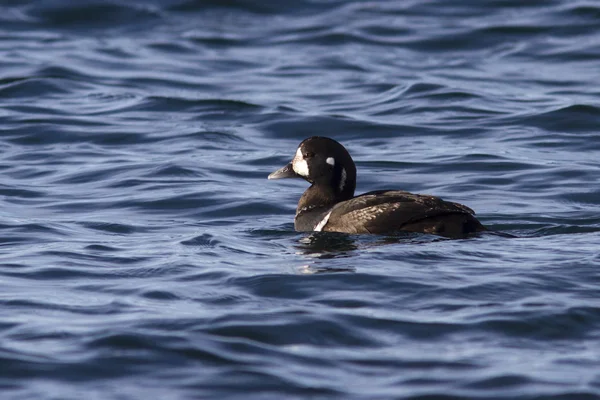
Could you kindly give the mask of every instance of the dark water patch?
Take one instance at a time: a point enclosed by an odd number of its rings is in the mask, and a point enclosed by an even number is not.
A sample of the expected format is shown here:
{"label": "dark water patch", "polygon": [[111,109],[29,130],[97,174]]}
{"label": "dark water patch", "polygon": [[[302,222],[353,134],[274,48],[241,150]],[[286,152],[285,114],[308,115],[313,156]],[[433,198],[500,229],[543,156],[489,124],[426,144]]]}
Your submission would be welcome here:
{"label": "dark water patch", "polygon": [[159,41],[155,41],[145,45],[150,49],[161,53],[184,54],[195,54],[195,49],[191,46],[185,42],[177,43],[172,43],[167,41],[163,42]]}
{"label": "dark water patch", "polygon": [[600,19],[600,7],[596,6],[592,4],[581,4],[573,3],[565,6],[561,11],[562,13],[566,13],[580,18],[594,20],[594,21]]}
{"label": "dark water patch", "polygon": [[485,321],[478,324],[480,328],[487,330],[500,331],[505,335],[534,338],[546,340],[562,340],[569,338],[577,337],[582,339],[590,336],[594,337],[600,323],[598,310],[594,308],[579,309],[568,309],[561,312],[553,313],[545,315],[526,315],[518,319],[511,318],[501,319],[496,319],[492,316]]}
{"label": "dark water patch", "polygon": [[147,290],[140,294],[140,296],[148,299],[155,300],[163,300],[168,301],[181,299],[177,295],[168,291],[162,290]]}
{"label": "dark water patch", "polygon": [[558,224],[560,225],[542,227],[535,230],[531,235],[538,236],[543,236],[556,235],[569,234],[592,233],[600,231],[600,226],[582,226],[564,225]]}
{"label": "dark water patch", "polygon": [[480,380],[474,382],[466,386],[475,389],[496,389],[509,390],[523,386],[530,383],[534,383],[533,380],[527,378],[527,377],[519,375],[503,375]]}
{"label": "dark water patch", "polygon": [[[589,206],[600,206],[600,192],[591,188],[585,191],[573,191],[569,193],[560,194],[560,198],[577,204],[582,203]],[[600,224],[600,219],[596,218],[590,218],[586,215],[583,219],[589,223]]]}
{"label": "dark water patch", "polygon": [[147,111],[158,111],[162,112],[175,111],[186,111],[192,114],[196,114],[205,118],[209,118],[213,115],[219,115],[223,116],[227,115],[229,119],[236,114],[242,116],[246,113],[254,113],[259,111],[261,107],[257,105],[234,100],[216,99],[188,99],[160,97],[155,96],[146,99],[144,103],[135,107]]}
{"label": "dark water patch", "polygon": [[[98,276],[109,277],[121,276],[122,274],[109,269],[109,265],[101,260],[103,257],[96,255],[80,255],[76,253],[79,257],[79,262],[63,262],[63,266],[43,266],[15,265],[13,269],[4,271],[3,274],[13,277],[29,277],[34,276],[35,280],[46,281],[57,281],[61,282],[69,280],[76,280],[98,277]],[[101,270],[83,269],[84,261],[92,261],[95,260],[105,268]],[[123,257],[111,265],[126,265],[137,260]],[[70,252],[48,252],[45,256],[54,256],[58,257],[66,255],[74,255]]]}
{"label": "dark water patch", "polygon": [[242,384],[251,391],[265,393],[260,396],[266,399],[276,399],[279,394],[278,387],[287,387],[286,396],[299,399],[309,397],[320,396],[330,396],[334,398],[339,397],[342,391],[334,390],[319,386],[318,387],[312,386],[310,378],[308,383],[294,383],[299,378],[294,376],[282,377],[278,376],[271,372],[263,371],[256,371],[240,368],[234,368],[235,373],[225,372],[215,374],[216,379],[201,385],[195,384],[190,384],[189,389],[194,393],[202,393],[208,395],[215,393],[220,396],[227,396],[228,390],[232,385]]}
{"label": "dark water patch", "polygon": [[172,195],[161,198],[145,199],[139,199],[135,201],[125,200],[119,203],[122,206],[139,208],[151,211],[164,212],[167,210],[201,210],[213,206],[221,206],[222,201],[216,196],[209,198],[193,193],[181,193],[183,194]]}
{"label": "dark water patch", "polygon": [[[292,5],[284,5],[275,0],[269,0],[258,3],[253,1],[243,0],[227,0],[223,1],[213,0],[206,1],[190,0],[186,0],[168,6],[169,10],[180,12],[200,12],[210,10],[221,10],[225,13],[240,11],[249,13],[269,15],[282,14],[309,13],[322,10],[326,7],[332,7],[327,3],[317,3],[309,1],[301,1],[297,2]],[[333,1],[333,5],[337,4]]]}
{"label": "dark water patch", "polygon": [[315,43],[321,46],[343,46],[357,43],[365,45],[373,43],[382,44],[382,41],[373,36],[368,36],[360,34],[357,32],[331,32],[329,29],[324,31],[314,32],[305,32],[301,35],[297,33],[281,37],[275,37],[270,40],[270,43],[275,44],[287,43],[304,44],[313,44]]}
{"label": "dark water patch", "polygon": [[427,98],[428,102],[436,101],[437,100],[442,102],[449,101],[458,101],[477,100],[481,98],[477,94],[461,91],[454,90],[447,88],[427,88],[428,84],[416,90],[413,84],[404,94],[409,94],[408,98]]}
{"label": "dark water patch", "polygon": [[160,15],[157,9],[148,5],[136,4],[125,4],[91,1],[85,1],[75,4],[71,4],[67,7],[63,4],[55,4],[49,3],[27,8],[25,12],[31,17],[41,22],[45,25],[56,28],[79,32],[85,32],[91,29],[114,29],[120,25],[126,27],[133,21],[137,23],[148,22],[159,19]]}
{"label": "dark water patch", "polygon": [[128,174],[137,167],[132,167],[116,166],[112,167],[96,168],[92,171],[81,171],[73,173],[70,173],[66,176],[57,176],[53,179],[53,183],[57,184],[72,185],[101,182],[99,181],[115,179],[122,174]]}
{"label": "dark water patch", "polygon": [[269,322],[257,324],[250,320],[246,320],[245,316],[236,316],[236,322],[214,321],[214,325],[206,331],[212,334],[227,337],[238,338],[242,337],[246,339],[260,343],[267,343],[271,345],[291,345],[304,343],[319,346],[337,345],[368,346],[376,345],[375,341],[357,330],[350,332],[345,329],[342,323],[332,320],[314,319],[298,313],[293,319],[297,322],[288,321],[285,315],[267,315]]}
{"label": "dark water patch", "polygon": [[57,80],[57,82],[72,90],[76,89],[91,88],[90,84],[93,80],[90,74],[85,72],[85,69],[79,68],[77,64],[67,66],[60,65],[50,65],[39,68],[33,75],[39,77],[51,80]]}
{"label": "dark water patch", "polygon": [[119,249],[114,247],[103,245],[95,244],[93,245],[89,245],[85,247],[85,250],[97,252],[104,252],[111,253],[121,251],[123,251],[123,249]]}
{"label": "dark water patch", "polygon": [[557,28],[554,26],[549,26],[547,27],[541,26],[521,25],[523,26],[515,25],[508,25],[495,26],[479,29],[476,33],[483,35],[501,35],[505,37],[513,35],[521,39],[530,35],[535,35],[544,34],[549,32]]}
{"label": "dark water patch", "polygon": [[[63,272],[61,266],[55,269],[51,268],[43,271],[49,278],[52,274],[52,271],[68,273],[68,267],[72,267],[73,271],[77,269],[82,270],[86,269],[87,273],[98,274],[102,274],[106,271],[94,270],[92,265],[95,264],[109,269],[111,273],[118,272],[118,266],[133,265],[144,261],[149,258],[142,256],[133,257],[123,255],[119,256],[102,254],[100,257],[96,254],[90,254],[78,251],[56,250],[49,250],[42,253],[46,256],[53,257],[57,259],[67,259],[70,261],[63,263],[66,267]],[[117,268],[117,270],[110,270],[112,268]]]}
{"label": "dark water patch", "polygon": [[176,165],[170,163],[168,164],[159,166],[155,168],[150,172],[144,175],[147,177],[151,177],[158,178],[165,177],[182,179],[187,178],[193,178],[201,176],[199,172],[182,166]]}
{"label": "dark water patch", "polygon": [[[11,132],[9,142],[16,145],[39,146],[57,144],[73,144],[86,143],[117,146],[127,144],[157,141],[142,133],[121,131],[122,132],[86,132],[84,127],[88,124],[85,119],[76,121],[70,119],[69,124],[62,124],[62,119],[57,117],[51,117],[38,120],[32,120],[22,121],[28,125],[21,127]],[[93,126],[98,124],[92,121]]]}
{"label": "dark water patch", "polygon": [[40,198],[46,195],[45,193],[38,191],[20,188],[8,187],[2,185],[0,188],[0,194],[7,197],[11,198],[13,197],[18,198],[33,199]]}
{"label": "dark water patch", "polygon": [[[355,316],[344,316],[339,318],[348,322],[356,323],[360,326],[365,326],[371,334],[379,332],[382,337],[391,337],[390,342],[395,342],[399,336],[417,341],[436,341],[461,330],[460,324],[452,324],[441,322],[431,322],[425,321],[397,320],[381,318],[375,318],[368,316]],[[390,331],[396,332],[390,336]]]}
{"label": "dark water patch", "polygon": [[[482,154],[466,154],[448,158],[454,160],[455,166],[453,169],[457,172],[462,171],[474,171],[483,168],[486,174],[498,172],[512,173],[522,171],[537,171],[541,167],[538,165],[533,165],[522,161],[518,162],[498,155]],[[435,172],[443,168],[443,165],[430,165],[430,169]]]}
{"label": "dark water patch", "polygon": [[[272,137],[287,138],[293,138],[297,140],[316,135],[325,135],[340,141],[356,139],[375,138],[397,137],[400,132],[409,132],[416,135],[420,134],[424,134],[427,130],[414,126],[379,124],[346,118],[321,116],[323,117],[301,118],[287,118],[277,121],[263,123],[263,130]],[[364,134],[368,131],[368,135]]]}
{"label": "dark water patch", "polygon": [[70,230],[63,225],[43,223],[34,223],[26,221],[15,221],[11,223],[0,224],[0,229],[6,234],[7,231],[16,232],[20,232],[24,234],[29,234],[33,237],[35,234],[48,235],[67,236]]}
{"label": "dark water patch", "polygon": [[[95,365],[83,364],[80,362],[58,362],[45,360],[34,357],[35,361],[9,359],[5,361],[10,368],[10,372],[8,376],[14,379],[35,379],[42,375],[57,381],[57,383],[63,381],[65,376],[70,376],[73,381],[83,383],[93,380],[94,376],[105,378],[115,378],[123,374],[134,374],[137,369],[132,365],[123,365],[116,367],[110,367],[106,364]],[[127,357],[114,357],[114,361],[126,361]],[[110,358],[102,361],[110,361]]]}
{"label": "dark water patch", "polygon": [[42,96],[54,96],[58,97],[69,92],[64,86],[64,82],[62,82],[58,79],[46,78],[23,78],[19,80],[14,79],[12,83],[4,84],[0,89],[0,96],[4,96],[10,98],[28,98]]}
{"label": "dark water patch", "polygon": [[[41,302],[25,300],[10,300],[6,301],[2,301],[3,308],[28,309],[32,308],[48,312],[59,312],[63,314],[105,315],[117,313],[123,308],[121,304],[83,305],[67,305],[61,302],[57,303],[53,303],[46,301]],[[34,334],[32,339],[39,339],[38,335]],[[22,336],[20,339],[23,340]]]}
{"label": "dark water patch", "polygon": [[424,13],[422,14],[432,13],[436,16],[438,12],[442,11],[442,15],[449,15],[453,17],[461,17],[469,15],[479,15],[479,13],[486,10],[489,12],[499,12],[503,10],[507,10],[513,12],[516,10],[522,12],[539,11],[549,4],[543,1],[534,1],[523,3],[516,0],[493,0],[484,4],[474,0],[469,0],[459,4],[454,4],[450,5],[442,0],[438,0],[424,5],[418,4],[412,4],[406,9],[412,13]]}
{"label": "dark water patch", "polygon": [[550,131],[579,133],[580,132],[589,132],[596,133],[598,125],[600,122],[600,108],[594,106],[582,104],[576,104],[554,110],[538,115],[527,118],[524,122],[531,125]]}
{"label": "dark water patch", "polygon": [[271,210],[271,206],[265,205],[262,201],[244,200],[240,200],[235,202],[217,207],[213,209],[209,209],[202,213],[204,216],[214,218],[227,218],[228,216],[235,215],[238,220],[248,217],[265,215],[267,213]]}
{"label": "dark water patch", "polygon": [[212,32],[197,32],[189,32],[185,34],[185,38],[195,45],[201,45],[202,47],[209,46],[217,49],[232,46],[245,46],[252,45],[252,39],[241,35],[236,35],[220,33],[216,34]]}
{"label": "dark water patch", "polygon": [[31,238],[27,236],[20,236],[12,235],[9,237],[0,237],[0,246],[13,246],[21,244],[26,245],[30,244],[31,242]]}
{"label": "dark water patch", "polygon": [[[292,279],[288,279],[287,275],[280,275],[233,278],[231,283],[251,291],[254,295],[264,297],[289,298],[293,299],[310,298],[311,295],[331,291],[335,291],[342,286],[347,289],[354,287],[360,287],[362,291],[367,292],[370,290],[375,291],[385,291],[386,288],[396,288],[399,284],[382,276],[380,277],[364,274],[337,274],[335,275],[305,276],[297,276]],[[401,286],[405,294],[416,290],[422,290],[428,287],[426,283],[408,282],[402,282]],[[309,281],[310,285],[304,284]]]}
{"label": "dark water patch", "polygon": [[[112,182],[108,182],[106,185],[107,188],[113,188],[117,189],[122,188],[128,189],[126,188],[142,187],[146,188],[148,184],[148,179],[130,179],[122,178],[121,180]],[[151,190],[153,189],[148,189]]]}
{"label": "dark water patch", "polygon": [[147,226],[136,226],[129,224],[118,223],[116,222],[87,221],[85,222],[79,222],[80,225],[88,229],[96,230],[102,232],[121,235],[129,235],[131,234],[151,231]]}

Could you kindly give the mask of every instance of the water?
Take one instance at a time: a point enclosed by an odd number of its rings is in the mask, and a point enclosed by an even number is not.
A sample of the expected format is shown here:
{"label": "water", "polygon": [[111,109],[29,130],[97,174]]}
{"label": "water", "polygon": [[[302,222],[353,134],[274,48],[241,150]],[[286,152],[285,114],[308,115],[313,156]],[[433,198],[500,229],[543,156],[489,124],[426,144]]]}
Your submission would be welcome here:
{"label": "water", "polygon": [[[209,399],[591,399],[600,398],[600,194],[599,187],[600,131],[600,4],[593,1],[298,1],[290,5],[277,1],[130,1],[4,1],[0,7],[0,228],[0,386],[3,399]],[[422,234],[392,237],[294,233],[293,216],[297,200],[307,185],[301,181],[266,181],[266,175],[290,160],[300,140],[317,133],[342,141],[358,163],[358,193],[386,188],[433,194],[471,206],[485,225],[519,238],[485,235],[465,240],[448,240]]]}

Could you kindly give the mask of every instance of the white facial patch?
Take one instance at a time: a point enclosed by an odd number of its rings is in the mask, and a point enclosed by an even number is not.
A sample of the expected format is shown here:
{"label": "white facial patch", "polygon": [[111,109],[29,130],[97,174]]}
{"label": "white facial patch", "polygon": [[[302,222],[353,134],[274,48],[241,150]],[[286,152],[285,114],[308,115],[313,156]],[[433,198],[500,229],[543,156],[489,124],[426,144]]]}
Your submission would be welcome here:
{"label": "white facial patch", "polygon": [[345,186],[347,175],[344,167],[342,170],[340,183],[339,188],[340,192],[343,191],[344,186]]}
{"label": "white facial patch", "polygon": [[309,175],[309,170],[307,162],[304,159],[301,151],[299,147],[298,149],[295,156],[292,161],[292,167],[295,172],[299,175],[304,177],[308,177]]}
{"label": "white facial patch", "polygon": [[332,211],[331,211],[327,214],[326,214],[324,218],[314,227],[314,231],[322,231],[323,228],[327,223]]}
{"label": "white facial patch", "polygon": [[336,165],[335,164],[335,159],[333,157],[329,157],[326,159],[326,163],[332,166]]}

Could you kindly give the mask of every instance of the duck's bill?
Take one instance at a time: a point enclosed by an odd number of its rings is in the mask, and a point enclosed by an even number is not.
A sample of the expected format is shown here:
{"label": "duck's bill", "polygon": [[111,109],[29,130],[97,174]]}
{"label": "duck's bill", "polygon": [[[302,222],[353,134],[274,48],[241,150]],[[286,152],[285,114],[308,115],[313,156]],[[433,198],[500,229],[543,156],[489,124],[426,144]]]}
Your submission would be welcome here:
{"label": "duck's bill", "polygon": [[300,177],[294,171],[291,163],[289,163],[289,164],[283,167],[272,173],[268,176],[268,179],[274,179],[291,178]]}

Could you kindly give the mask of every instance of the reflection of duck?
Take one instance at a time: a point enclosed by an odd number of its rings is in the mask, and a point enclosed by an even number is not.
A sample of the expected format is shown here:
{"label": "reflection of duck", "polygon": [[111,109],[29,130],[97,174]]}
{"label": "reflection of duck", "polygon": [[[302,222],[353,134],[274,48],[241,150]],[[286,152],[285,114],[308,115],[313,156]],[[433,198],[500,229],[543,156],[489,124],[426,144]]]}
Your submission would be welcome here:
{"label": "reflection of duck", "polygon": [[312,260],[308,264],[301,267],[298,271],[303,274],[308,274],[338,272],[355,272],[356,268],[343,262],[332,262],[333,259],[350,259],[356,255],[356,250],[359,248],[355,240],[356,236],[339,233],[327,233],[315,232],[303,237],[299,241],[295,246],[297,250],[296,254],[302,255]]}
{"label": "reflection of duck", "polygon": [[434,196],[414,194],[405,191],[389,190],[374,191],[354,197],[356,182],[356,167],[350,155],[342,145],[333,139],[322,137],[311,137],[301,143],[292,161],[287,165],[269,175],[268,179],[299,177],[303,178],[312,184],[300,198],[295,217],[295,230],[300,231],[320,231],[354,233],[371,233],[382,234],[403,231],[427,233],[448,237],[463,237],[471,233],[487,230],[473,215],[473,210],[461,204],[446,201]]}
{"label": "reflection of duck", "polygon": [[312,233],[311,234],[301,239],[296,247],[300,250],[302,254],[313,256],[320,258],[332,258],[349,257],[351,252],[358,249],[358,246],[352,236],[343,234],[334,234]]}

